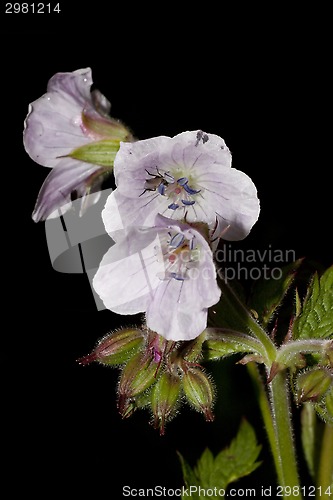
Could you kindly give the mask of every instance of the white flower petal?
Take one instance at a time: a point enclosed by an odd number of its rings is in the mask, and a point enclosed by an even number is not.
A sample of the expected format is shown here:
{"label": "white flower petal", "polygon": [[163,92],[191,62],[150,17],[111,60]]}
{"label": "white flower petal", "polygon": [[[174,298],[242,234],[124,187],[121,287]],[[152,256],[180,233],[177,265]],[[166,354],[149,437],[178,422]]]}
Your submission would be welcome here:
{"label": "white flower petal", "polygon": [[68,73],[58,73],[51,78],[48,84],[47,93],[29,105],[29,112],[25,121],[23,138],[26,151],[34,161],[44,166],[55,167],[59,161],[59,157],[67,155],[76,148],[88,143],[93,139],[83,131],[82,120],[82,112],[84,108],[94,110],[90,91],[90,87],[92,83],[91,70],[87,68]]}
{"label": "white flower petal", "polygon": [[153,297],[156,288],[160,285],[161,281],[158,275],[164,271],[164,264],[156,256],[160,250],[161,246],[158,233],[155,229],[142,230],[131,227],[119,238],[117,242],[105,255],[93,280],[94,289],[99,295],[107,308],[119,314],[133,314],[145,311]]}
{"label": "white flower petal", "polygon": [[200,130],[195,131],[189,131],[183,132],[173,137],[173,143],[178,144],[180,149],[187,151],[186,155],[194,155],[207,154],[213,156],[216,162],[218,162],[226,166],[231,167],[231,161],[232,159],[230,151],[226,145],[225,141],[220,137],[214,134],[206,133]]}
{"label": "white flower petal", "polygon": [[123,171],[130,170],[135,170],[138,161],[140,161],[145,157],[150,154],[160,150],[172,139],[166,136],[161,136],[153,138],[137,141],[132,143],[122,142],[114,165],[115,171],[115,175],[117,175]]}
{"label": "white flower petal", "polygon": [[[70,158],[63,158],[49,174],[40,189],[32,217],[35,222],[47,219],[57,208],[62,208],[62,213],[70,208],[71,194],[75,189],[78,195],[83,195],[86,191],[87,184],[90,177],[95,175],[100,169],[101,173],[105,170],[99,166],[77,161]],[[95,197],[94,202],[98,201]]]}
{"label": "white flower petal", "polygon": [[[169,340],[189,340],[198,336],[207,327],[207,308],[217,303],[220,298],[221,293],[216,281],[216,272],[211,251],[207,243],[199,233],[192,229],[188,229],[183,233],[188,237],[194,234],[200,248],[200,265],[189,270],[187,279],[181,280],[171,279],[162,283],[157,289],[146,313],[147,326]],[[159,217],[160,224],[168,224],[169,228],[177,227],[168,222],[166,218]],[[181,224],[181,228],[184,229],[187,225]]]}
{"label": "white flower petal", "polygon": [[220,172],[217,179],[216,174],[208,171],[198,176],[198,183],[202,188],[203,204],[207,210],[214,211],[219,221],[221,231],[226,230],[222,238],[231,241],[240,240],[246,237],[259,216],[260,208],[256,187],[250,178],[245,173],[233,168],[230,169],[219,166]]}
{"label": "white flower petal", "polygon": [[207,309],[193,309],[190,304],[179,304],[172,299],[180,293],[178,289],[171,290],[171,284],[175,289],[177,284],[180,289],[181,283],[173,280],[158,289],[155,299],[149,306],[146,315],[147,327],[154,331],[168,340],[177,341],[194,339],[204,331],[207,325]]}
{"label": "white flower petal", "polygon": [[[155,225],[156,214],[160,213],[164,215],[169,215],[171,220],[175,212],[167,208],[169,203],[167,199],[161,201],[159,196],[155,193],[148,193],[140,198],[138,203],[133,204],[133,199],[124,196],[117,187],[110,195],[107,200],[103,211],[102,216],[106,231],[114,240],[118,240],[117,233],[130,225],[140,227],[151,227]],[[133,208],[135,205],[135,211]]]}
{"label": "white flower petal", "polygon": [[[148,327],[169,339],[176,340],[195,338],[205,329],[207,320],[207,308],[218,302],[221,292],[217,285],[215,268],[212,253],[208,244],[199,232],[184,223],[180,223],[158,215],[155,221],[155,227],[144,229],[129,227],[118,233],[116,243],[105,255],[93,280],[93,286],[108,309],[120,314],[133,314],[146,311]],[[174,257],[178,254],[173,252],[184,240],[188,242],[192,240],[195,244],[188,253],[180,255],[177,264],[170,256]],[[176,245],[170,247],[170,242],[176,237]],[[185,251],[182,245],[180,252]]]}

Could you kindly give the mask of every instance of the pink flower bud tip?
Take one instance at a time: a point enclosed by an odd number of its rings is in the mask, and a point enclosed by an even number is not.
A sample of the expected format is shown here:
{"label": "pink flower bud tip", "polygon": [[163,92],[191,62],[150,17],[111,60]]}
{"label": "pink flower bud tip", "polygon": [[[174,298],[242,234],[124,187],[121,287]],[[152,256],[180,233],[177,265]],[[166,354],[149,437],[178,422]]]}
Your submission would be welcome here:
{"label": "pink flower bud tip", "polygon": [[84,366],[89,364],[95,361],[97,361],[97,356],[95,352],[93,352],[85,356],[81,357],[76,360],[80,365]]}

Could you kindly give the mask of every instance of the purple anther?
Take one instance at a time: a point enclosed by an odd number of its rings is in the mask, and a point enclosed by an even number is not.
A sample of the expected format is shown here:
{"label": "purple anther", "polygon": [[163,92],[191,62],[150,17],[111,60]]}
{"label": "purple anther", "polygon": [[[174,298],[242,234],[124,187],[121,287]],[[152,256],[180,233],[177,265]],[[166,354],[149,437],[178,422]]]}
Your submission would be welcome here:
{"label": "purple anther", "polygon": [[187,193],[191,195],[199,193],[202,190],[197,190],[193,189],[189,186],[187,185],[189,184],[184,184],[184,189]]}
{"label": "purple anther", "polygon": [[170,241],[169,246],[173,248],[177,248],[182,245],[183,241],[184,243],[185,236],[181,233],[177,233],[172,237]]}
{"label": "purple anther", "polygon": [[164,195],[165,193],[165,186],[162,182],[158,187],[158,189],[157,189],[159,193],[159,194]]}
{"label": "purple anther", "polygon": [[188,178],[186,177],[181,177],[183,178],[179,178],[177,181],[177,183],[181,186],[183,186],[188,183]]}
{"label": "purple anther", "polygon": [[177,273],[173,272],[172,273],[171,271],[170,276],[173,278],[180,281],[184,281],[186,279],[183,276]]}

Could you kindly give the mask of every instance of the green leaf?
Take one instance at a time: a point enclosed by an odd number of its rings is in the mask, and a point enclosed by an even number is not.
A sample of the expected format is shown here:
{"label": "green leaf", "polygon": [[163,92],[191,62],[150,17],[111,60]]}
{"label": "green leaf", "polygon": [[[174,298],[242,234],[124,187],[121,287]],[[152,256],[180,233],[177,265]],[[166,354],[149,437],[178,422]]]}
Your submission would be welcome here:
{"label": "green leaf", "polygon": [[215,464],[216,470],[224,479],[226,486],[242,477],[249,475],[252,472],[261,464],[256,461],[259,455],[261,448],[261,446],[257,444],[255,433],[250,424],[245,420],[243,420],[240,426],[237,436],[234,438],[229,447],[218,454],[215,460]]}
{"label": "green leaf", "polygon": [[204,488],[210,488],[211,484],[211,473],[214,468],[214,457],[211,451],[207,447],[198,461],[196,466],[194,470],[196,476],[200,482],[200,486]]}
{"label": "green leaf", "polygon": [[253,289],[253,292],[250,301],[249,307],[255,310],[258,315],[258,319],[265,328],[273,318],[275,313],[293,282],[297,271],[303,259],[298,260],[281,268],[281,277],[278,279],[264,279],[257,281]]}
{"label": "green leaf", "polygon": [[237,353],[254,353],[259,356],[263,357],[266,355],[262,345],[258,340],[251,336],[243,333],[221,328],[207,328],[204,332],[206,335],[206,340],[203,344],[202,349],[203,358],[205,361],[216,360]]}
{"label": "green leaf", "polygon": [[318,339],[333,338],[333,266],[332,266],[319,278],[317,273],[314,275],[307,292],[303,305],[301,314],[297,318],[294,323],[293,330],[293,338],[306,339],[314,338]]}
{"label": "green leaf", "polygon": [[[180,460],[185,488],[195,487],[199,487],[199,483],[195,474],[191,467],[189,465],[183,457],[179,452],[177,452]],[[199,494],[195,494],[195,492],[190,496],[195,500],[200,500],[200,498]],[[187,496],[185,495],[181,497],[183,499]]]}
{"label": "green leaf", "polygon": [[[218,490],[227,488],[229,484],[253,472],[262,463],[257,461],[261,448],[257,443],[256,437],[253,429],[247,421],[243,419],[236,437],[232,441],[230,446],[221,451],[215,458],[209,449],[206,448],[193,470],[190,467],[181,455],[179,454],[181,462],[185,485],[188,489],[191,485],[202,489],[202,491],[215,488]],[[204,496],[193,496],[193,498],[200,500]]]}

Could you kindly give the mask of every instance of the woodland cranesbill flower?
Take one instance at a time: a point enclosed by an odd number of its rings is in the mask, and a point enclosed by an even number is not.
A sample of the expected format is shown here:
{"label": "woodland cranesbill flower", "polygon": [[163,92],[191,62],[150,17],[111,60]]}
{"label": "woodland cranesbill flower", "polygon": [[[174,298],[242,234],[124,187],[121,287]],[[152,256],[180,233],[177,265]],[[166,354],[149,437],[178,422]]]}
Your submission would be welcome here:
{"label": "woodland cranesbill flower", "polygon": [[98,90],[90,91],[92,80],[90,67],[67,73],[57,73],[48,82],[47,93],[29,105],[29,111],[25,121],[24,134],[24,146],[31,158],[38,163],[53,169],[46,179],[40,191],[32,217],[36,222],[48,218],[58,207],[64,211],[69,207],[72,196],[79,197],[94,193],[95,197],[89,197],[89,203],[96,202],[101,182],[112,171],[113,161],[118,150],[120,141],[131,140],[130,132],[118,121],[109,116],[111,104]]}
{"label": "woodland cranesbill flower", "polygon": [[103,258],[92,284],[106,307],[116,313],[125,315],[146,312],[147,327],[168,340],[189,340],[198,336],[207,327],[207,309],[218,302],[221,293],[216,281],[216,273],[211,249],[202,235],[190,225],[156,215],[153,227],[147,228],[130,226],[118,235],[117,242],[108,251]]}
{"label": "woodland cranesbill flower", "polygon": [[114,171],[117,188],[110,196],[106,204],[103,217],[107,231],[111,234],[129,224],[138,224],[142,226],[152,226],[156,212],[171,219],[206,223],[212,231],[218,227],[219,234],[223,233],[223,238],[229,240],[241,240],[248,234],[259,215],[259,202],[255,185],[245,173],[231,167],[231,154],[224,141],[220,136],[199,131],[184,132],[172,138],[162,136],[132,143],[122,143],[114,163]]}

